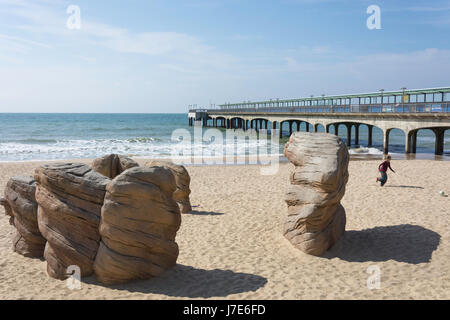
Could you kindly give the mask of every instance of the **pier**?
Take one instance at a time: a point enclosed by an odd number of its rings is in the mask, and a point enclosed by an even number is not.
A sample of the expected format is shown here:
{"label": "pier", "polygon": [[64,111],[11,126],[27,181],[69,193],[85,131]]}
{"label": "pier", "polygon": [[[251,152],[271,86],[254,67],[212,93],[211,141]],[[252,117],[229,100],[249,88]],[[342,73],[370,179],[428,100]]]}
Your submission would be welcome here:
{"label": "pier", "polygon": [[305,122],[305,127],[308,132],[315,132],[324,131],[328,133],[333,129],[337,136],[342,125],[347,132],[347,146],[359,145],[359,128],[364,125],[368,127],[368,147],[372,146],[372,132],[374,127],[381,129],[384,137],[383,150],[384,154],[389,153],[389,134],[394,129],[400,129],[405,135],[405,153],[416,153],[417,135],[419,130],[429,129],[435,133],[435,155],[442,155],[444,151],[444,139],[445,131],[450,129],[450,87],[425,89],[393,91],[387,92],[383,90],[373,93],[313,97],[294,99],[274,99],[266,101],[237,103],[220,105],[216,108],[189,108],[188,118],[190,127],[199,121],[203,127],[221,127],[226,129],[259,130],[264,129],[269,131],[278,130],[280,137],[287,133],[291,135],[295,130],[300,131],[300,125]]}

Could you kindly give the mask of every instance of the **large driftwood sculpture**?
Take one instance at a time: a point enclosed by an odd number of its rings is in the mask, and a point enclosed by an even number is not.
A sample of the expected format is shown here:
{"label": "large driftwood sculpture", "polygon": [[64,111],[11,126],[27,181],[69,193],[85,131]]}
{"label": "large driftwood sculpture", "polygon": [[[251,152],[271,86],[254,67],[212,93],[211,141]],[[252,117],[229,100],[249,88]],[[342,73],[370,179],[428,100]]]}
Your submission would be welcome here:
{"label": "large driftwood sculpture", "polygon": [[171,170],[175,177],[176,186],[176,190],[173,194],[173,198],[178,204],[180,208],[181,213],[188,213],[192,211],[192,209],[189,197],[191,192],[190,187],[190,177],[188,172],[184,166],[175,164],[172,162],[166,161],[154,160],[144,164],[147,166],[161,166],[167,168]]}
{"label": "large driftwood sculpture", "polygon": [[290,138],[284,149],[284,154],[295,167],[290,178],[291,184],[286,195],[286,202],[288,206],[288,215],[284,228],[284,235],[295,247],[309,254],[319,256],[331,247],[341,237],[345,230],[346,218],[345,211],[340,202],[345,193],[345,187],[348,180],[348,168],[349,156],[347,148],[341,139],[334,135],[323,133],[316,133],[296,132]]}
{"label": "large driftwood sculpture", "polygon": [[106,190],[106,186],[111,180],[92,170],[89,166],[82,164],[63,164],[45,165],[35,170],[35,178],[37,186],[36,197],[38,205],[38,222],[41,233],[47,240],[44,255],[47,262],[47,271],[50,276],[64,280],[67,276],[67,267],[74,265],[78,266],[81,270],[81,276],[87,276],[93,273],[93,263],[98,250],[100,238],[99,230],[100,216]]}
{"label": "large driftwood sculpture", "polygon": [[180,226],[181,216],[177,203],[173,200],[172,195],[176,188],[175,179],[171,171],[163,167],[153,166],[151,167],[140,167],[127,170],[113,180],[107,187],[107,191],[102,211],[102,216],[100,225],[101,243],[95,261],[94,268],[97,279],[102,282],[108,284],[120,283],[135,279],[145,279],[157,276],[175,265],[178,255],[178,246],[175,241],[176,233]]}
{"label": "large driftwood sculpture", "polygon": [[13,247],[14,251],[24,256],[34,258],[43,256],[46,241],[41,234],[38,227],[37,216],[37,205],[35,197],[36,185],[33,177],[13,177],[8,182],[5,191],[5,198],[0,199],[0,204],[5,207],[6,214],[10,216],[10,224],[14,225],[16,229],[16,233],[13,239]]}
{"label": "large driftwood sculpture", "polygon": [[91,165],[92,169],[97,172],[109,178],[113,179],[124,171],[130,168],[137,167],[140,165],[137,162],[129,158],[120,155],[114,154],[110,154],[94,160]]}

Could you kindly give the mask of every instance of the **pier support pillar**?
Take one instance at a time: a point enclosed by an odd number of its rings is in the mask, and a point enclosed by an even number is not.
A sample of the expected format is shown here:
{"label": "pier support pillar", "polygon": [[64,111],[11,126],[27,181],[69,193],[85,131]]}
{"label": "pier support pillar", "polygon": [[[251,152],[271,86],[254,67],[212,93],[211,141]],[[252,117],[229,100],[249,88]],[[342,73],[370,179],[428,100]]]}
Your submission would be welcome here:
{"label": "pier support pillar", "polygon": [[435,154],[438,155],[443,155],[444,151],[444,137],[445,129],[441,128],[437,128],[432,130],[434,131],[436,137],[435,144]]}
{"label": "pier support pillar", "polygon": [[335,131],[335,135],[338,136],[339,136],[339,124],[334,124]]}
{"label": "pier support pillar", "polygon": [[326,133],[330,133],[330,130],[331,124],[327,125],[326,124],[325,129]]}
{"label": "pier support pillar", "polygon": [[359,126],[360,126],[359,124],[355,124],[355,145],[358,146],[359,144]]}
{"label": "pier support pillar", "polygon": [[413,130],[406,133],[405,149],[405,153],[416,153],[417,134],[418,130]]}
{"label": "pier support pillar", "polygon": [[301,121],[296,121],[296,129],[298,133],[300,131]]}
{"label": "pier support pillar", "polygon": [[368,125],[368,147],[372,147],[373,130],[373,126],[372,125]]}
{"label": "pier support pillar", "polygon": [[383,130],[384,139],[383,146],[383,154],[386,155],[389,153],[389,136],[391,129],[387,129],[389,130]]}
{"label": "pier support pillar", "polygon": [[283,122],[280,122],[280,126],[279,135],[280,139],[281,139],[283,135],[282,136]]}
{"label": "pier support pillar", "polygon": [[347,130],[347,146],[350,147],[351,145],[351,136],[352,124],[346,124]]}
{"label": "pier support pillar", "polygon": [[293,135],[292,134],[292,129],[293,121],[289,121],[289,136]]}
{"label": "pier support pillar", "polygon": [[411,153],[411,144],[412,140],[411,137],[412,139],[411,135],[412,136],[411,132],[406,132],[405,135],[405,154],[407,154]]}

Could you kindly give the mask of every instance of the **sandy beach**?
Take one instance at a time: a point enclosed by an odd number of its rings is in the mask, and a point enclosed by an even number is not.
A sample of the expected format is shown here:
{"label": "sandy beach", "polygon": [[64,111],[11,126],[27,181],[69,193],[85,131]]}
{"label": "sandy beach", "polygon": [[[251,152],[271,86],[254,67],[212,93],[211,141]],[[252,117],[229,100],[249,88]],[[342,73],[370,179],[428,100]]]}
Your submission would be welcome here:
{"label": "sandy beach", "polygon": [[[0,299],[253,299],[450,299],[450,197],[439,196],[440,189],[450,194],[450,162],[426,160],[394,160],[392,166],[397,173],[389,173],[389,182],[382,189],[376,182],[378,161],[351,161],[349,167],[350,177],[342,203],[347,213],[346,235],[323,257],[309,256],[294,248],[282,235],[282,225],[287,212],[284,196],[292,167],[290,163],[281,163],[278,175],[262,176],[258,165],[187,167],[191,177],[191,203],[196,206],[194,213],[182,215],[182,224],[176,239],[180,249],[177,266],[159,278],[108,287],[100,284],[92,277],[83,279],[81,290],[68,290],[66,283],[47,276],[45,260],[25,258],[13,252],[11,241],[14,229],[0,207]],[[0,163],[0,190],[2,194],[9,177],[16,175],[31,175],[40,162]],[[367,287],[368,271],[369,266],[377,266],[381,273],[381,288],[372,290]]]}

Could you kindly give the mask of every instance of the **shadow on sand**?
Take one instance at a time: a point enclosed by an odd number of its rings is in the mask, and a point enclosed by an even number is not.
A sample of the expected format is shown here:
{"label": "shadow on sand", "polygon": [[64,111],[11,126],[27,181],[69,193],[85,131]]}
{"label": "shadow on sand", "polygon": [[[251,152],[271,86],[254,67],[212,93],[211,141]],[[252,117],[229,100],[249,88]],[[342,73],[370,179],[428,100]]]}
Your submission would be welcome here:
{"label": "shadow on sand", "polygon": [[388,185],[383,187],[388,188],[403,188],[420,189],[425,189],[422,187],[418,186],[414,186],[398,185]]}
{"label": "shadow on sand", "polygon": [[[198,298],[224,297],[233,294],[255,291],[263,287],[267,283],[267,279],[261,276],[247,273],[239,273],[228,270],[222,270],[218,269],[212,270],[197,269],[192,267],[177,264],[174,268],[166,272],[160,277],[147,280],[135,281],[124,284],[109,286],[104,286],[117,290],[121,290],[151,294],[160,294],[173,297]],[[84,282],[93,284],[102,285],[95,280],[95,276],[84,279]]]}
{"label": "shadow on sand", "polygon": [[196,215],[202,216],[209,215],[215,216],[218,215],[224,215],[224,213],[216,212],[200,211],[192,211],[188,213],[185,214]]}
{"label": "shadow on sand", "polygon": [[346,261],[355,262],[367,262],[371,261],[378,262],[393,260],[406,263],[414,264],[425,263],[430,261],[434,250],[436,250],[440,242],[440,235],[434,231],[415,225],[406,224],[403,225],[380,227],[358,231],[347,231],[341,239],[328,251],[322,256],[327,259],[338,258]]}

